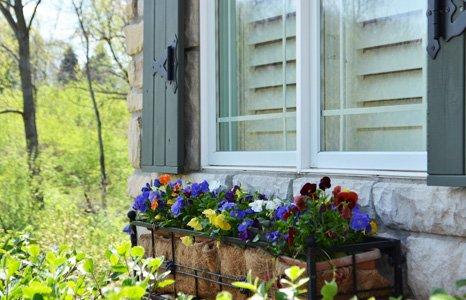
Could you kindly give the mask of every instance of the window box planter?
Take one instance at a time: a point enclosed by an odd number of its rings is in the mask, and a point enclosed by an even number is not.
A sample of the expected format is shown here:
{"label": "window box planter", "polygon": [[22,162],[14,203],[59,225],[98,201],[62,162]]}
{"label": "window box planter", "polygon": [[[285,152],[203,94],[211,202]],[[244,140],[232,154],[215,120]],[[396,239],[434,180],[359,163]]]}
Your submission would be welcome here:
{"label": "window box planter", "polygon": [[[367,237],[363,242],[324,249],[319,248],[311,237],[308,244],[306,262],[284,256],[274,257],[265,250],[270,246],[265,242],[245,242],[235,237],[222,237],[215,239],[205,234],[190,230],[175,228],[161,228],[154,224],[137,221],[131,218],[131,240],[133,245],[140,245],[144,247],[148,256],[166,256],[165,268],[171,270],[176,281],[176,285],[160,292],[165,293],[174,293],[180,291],[203,298],[212,299],[220,290],[229,290],[233,295],[234,299],[243,299],[248,296],[230,285],[232,281],[241,281],[251,268],[253,275],[265,280],[281,277],[284,269],[290,266],[295,265],[306,268],[310,278],[307,299],[319,299],[320,289],[325,280],[332,280],[335,271],[340,296],[345,300],[349,296],[356,295],[363,297],[371,295],[382,296],[392,295],[397,296],[402,295],[402,260],[399,240],[379,237]],[[328,254],[345,253],[345,255],[337,258],[321,262],[316,262],[316,257],[324,252]],[[188,235],[193,237],[193,246],[185,246],[179,238]],[[390,275],[382,274],[379,265],[390,265]],[[138,234],[138,228],[145,228],[149,233]]]}

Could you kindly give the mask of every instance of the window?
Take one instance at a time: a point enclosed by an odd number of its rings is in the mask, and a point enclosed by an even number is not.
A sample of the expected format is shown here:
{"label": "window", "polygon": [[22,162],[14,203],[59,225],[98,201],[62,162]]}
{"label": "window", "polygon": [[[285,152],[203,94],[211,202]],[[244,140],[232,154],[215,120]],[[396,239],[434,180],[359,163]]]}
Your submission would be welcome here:
{"label": "window", "polygon": [[203,104],[203,165],[293,166],[298,169],[317,168],[411,170],[426,170],[426,71],[425,37],[427,28],[425,14],[425,0],[324,0],[318,1],[296,0],[219,0],[201,2],[201,100]]}

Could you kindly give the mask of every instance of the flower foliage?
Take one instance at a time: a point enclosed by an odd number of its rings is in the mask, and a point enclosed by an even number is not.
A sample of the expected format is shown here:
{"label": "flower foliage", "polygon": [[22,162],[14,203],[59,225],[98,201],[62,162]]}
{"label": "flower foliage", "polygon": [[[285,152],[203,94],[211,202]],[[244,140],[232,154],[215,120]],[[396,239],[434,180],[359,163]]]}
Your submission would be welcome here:
{"label": "flower foliage", "polygon": [[216,182],[210,184],[206,181],[191,183],[185,183],[179,179],[174,180],[168,175],[163,175],[143,187],[140,194],[135,199],[132,207],[136,211],[139,220],[156,223],[159,227],[172,227],[195,230],[213,237],[226,236],[239,238],[245,241],[267,241],[272,251],[279,256],[283,254],[298,257],[303,256],[307,241],[312,235],[320,246],[324,248],[360,240],[366,235],[376,233],[377,224],[358,204],[358,193],[336,185],[331,191],[331,181],[329,177],[323,177],[319,183],[304,183],[299,194],[291,199],[280,199],[276,197],[268,197],[261,193],[248,191],[238,185],[228,188]]}

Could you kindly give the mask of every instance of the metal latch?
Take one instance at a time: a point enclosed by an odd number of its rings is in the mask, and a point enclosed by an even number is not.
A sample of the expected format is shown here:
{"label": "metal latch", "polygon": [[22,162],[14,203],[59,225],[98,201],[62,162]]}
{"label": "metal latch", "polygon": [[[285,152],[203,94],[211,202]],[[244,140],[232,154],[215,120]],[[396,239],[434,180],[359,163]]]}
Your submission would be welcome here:
{"label": "metal latch", "polygon": [[427,52],[432,59],[435,59],[441,47],[439,39],[442,38],[447,42],[453,38],[462,34],[466,28],[466,12],[463,11],[463,7],[461,7],[459,15],[453,21],[453,16],[456,12],[457,8],[453,1],[454,0],[428,0],[427,19],[428,17],[428,37]]}
{"label": "metal latch", "polygon": [[152,67],[153,72],[153,76],[157,75],[157,74],[169,84],[173,86],[174,94],[177,90],[177,79],[176,77],[178,65],[177,54],[177,49],[178,39],[176,35],[175,36],[168,46],[167,44],[166,50],[158,59],[154,59]]}

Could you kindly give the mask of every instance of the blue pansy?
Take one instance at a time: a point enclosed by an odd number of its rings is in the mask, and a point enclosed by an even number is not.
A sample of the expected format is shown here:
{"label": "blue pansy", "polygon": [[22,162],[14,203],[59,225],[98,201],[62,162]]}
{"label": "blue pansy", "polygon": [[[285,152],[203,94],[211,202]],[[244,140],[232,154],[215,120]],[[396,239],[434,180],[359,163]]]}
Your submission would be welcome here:
{"label": "blue pansy", "polygon": [[160,187],[161,185],[161,181],[160,183],[159,179],[155,179],[153,182],[153,186],[156,187]]}
{"label": "blue pansy", "polygon": [[350,221],[350,228],[356,231],[362,231],[367,229],[370,224],[371,219],[370,218],[368,214],[361,211],[360,211],[359,207],[355,207],[352,212],[352,217]]}
{"label": "blue pansy", "polygon": [[219,210],[223,212],[224,211],[226,210],[229,211],[235,208],[236,206],[236,204],[234,203],[223,201],[222,202],[220,206]]}
{"label": "blue pansy", "polygon": [[275,216],[276,218],[281,220],[285,220],[286,216],[290,210],[291,209],[291,205],[285,205],[277,208],[275,212]]}
{"label": "blue pansy", "polygon": [[273,232],[268,232],[266,235],[266,237],[267,241],[272,243],[277,241],[280,237],[281,235],[279,231],[271,231]]}
{"label": "blue pansy", "polygon": [[185,206],[184,199],[182,196],[178,196],[175,203],[172,205],[171,210],[172,214],[176,217],[180,215],[182,210],[184,207]]}
{"label": "blue pansy", "polygon": [[193,183],[191,186],[191,196],[196,197],[202,194],[202,193],[206,193],[209,192],[209,185],[207,181],[205,180],[200,183]]}
{"label": "blue pansy", "polygon": [[148,210],[148,206],[149,200],[148,198],[150,193],[149,191],[144,191],[144,192],[137,196],[134,201],[133,204],[133,209],[141,212],[145,212]]}
{"label": "blue pansy", "polygon": [[253,224],[254,223],[252,220],[248,219],[246,219],[239,225],[238,226],[238,230],[239,234],[238,235],[241,240],[248,240],[251,236],[249,229]]}

